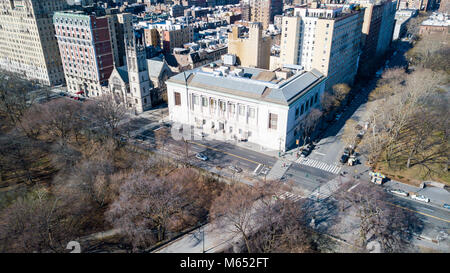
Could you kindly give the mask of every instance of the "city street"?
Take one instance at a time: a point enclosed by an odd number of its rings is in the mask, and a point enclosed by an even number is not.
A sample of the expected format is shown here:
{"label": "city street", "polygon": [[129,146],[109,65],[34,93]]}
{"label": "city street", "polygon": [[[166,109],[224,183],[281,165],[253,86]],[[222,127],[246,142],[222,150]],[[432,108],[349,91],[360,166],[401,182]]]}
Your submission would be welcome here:
{"label": "city street", "polygon": [[[308,196],[318,191],[329,183],[338,178],[341,173],[345,173],[345,180],[359,179],[364,182],[369,182],[368,172],[369,168],[364,164],[366,159],[360,158],[361,164],[351,167],[340,163],[339,159],[344,149],[344,145],[341,139],[343,128],[346,121],[351,118],[364,125],[365,119],[364,115],[367,104],[368,93],[376,87],[377,78],[373,78],[354,98],[340,118],[330,125],[317,143],[311,154],[305,158],[296,158],[295,149],[280,158],[273,152],[263,151],[257,147],[253,147],[251,143],[236,143],[214,140],[207,137],[200,140],[188,139],[190,163],[209,171],[228,177],[236,178],[242,182],[247,183],[255,178],[253,173],[261,164],[269,169],[277,167],[277,163],[281,158],[285,162],[293,162],[289,166],[281,171],[281,183],[288,182],[293,182],[294,189],[304,197]],[[450,231],[450,214],[449,210],[407,198],[395,196],[391,205],[413,212],[422,220],[424,225],[423,236],[432,240],[446,236]],[[137,139],[142,143],[154,147],[155,143],[154,131],[160,127],[168,110],[164,108],[149,111],[131,119],[139,124],[131,134],[132,138]],[[389,62],[391,66],[406,66],[403,54],[409,47],[400,43],[400,47]],[[183,141],[176,141],[169,137],[165,149],[173,153],[185,153],[185,147]],[[242,173],[236,174],[227,167],[232,165],[244,169]],[[194,157],[198,153],[202,153],[208,157],[208,161],[202,161]],[[264,179],[264,175],[259,175],[259,179]]]}

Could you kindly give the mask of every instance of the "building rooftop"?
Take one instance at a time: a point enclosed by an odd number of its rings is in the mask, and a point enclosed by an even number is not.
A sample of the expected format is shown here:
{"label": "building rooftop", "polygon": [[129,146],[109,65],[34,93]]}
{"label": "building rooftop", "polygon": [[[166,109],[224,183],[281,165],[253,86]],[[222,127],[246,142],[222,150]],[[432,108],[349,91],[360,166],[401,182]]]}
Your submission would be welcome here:
{"label": "building rooftop", "polygon": [[450,26],[450,19],[448,14],[440,13],[433,13],[428,19],[422,22],[422,25],[425,26]]}
{"label": "building rooftop", "polygon": [[239,96],[285,105],[289,105],[298,98],[307,93],[308,90],[327,78],[317,70],[305,71],[299,66],[286,67],[272,71],[264,69],[226,65],[221,61],[217,61],[212,63],[171,77],[168,82],[185,85],[185,78],[189,87],[196,87]]}

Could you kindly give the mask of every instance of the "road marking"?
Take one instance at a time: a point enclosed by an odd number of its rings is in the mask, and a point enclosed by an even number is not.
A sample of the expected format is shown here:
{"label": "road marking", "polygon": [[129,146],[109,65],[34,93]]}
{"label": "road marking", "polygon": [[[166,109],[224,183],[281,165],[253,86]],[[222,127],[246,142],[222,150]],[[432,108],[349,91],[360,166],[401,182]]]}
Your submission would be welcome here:
{"label": "road marking", "polygon": [[357,183],[357,184],[351,187],[348,191],[349,192],[358,186],[360,183]]}
{"label": "road marking", "polygon": [[427,208],[424,207],[420,209],[427,210],[433,212],[434,212],[434,210]]}
{"label": "road marking", "polygon": [[341,167],[316,160],[308,158],[300,158],[295,161],[299,164],[309,166],[315,168],[316,168],[329,172],[336,174],[338,174],[341,168]]}
{"label": "road marking", "polygon": [[186,141],[188,142],[197,145],[205,147],[205,148],[217,151],[231,156],[245,160],[256,164],[264,164],[260,162],[259,162],[246,158],[230,153],[216,148],[210,147],[210,146],[199,143],[192,141]]}
{"label": "road marking", "polygon": [[312,151],[316,154],[317,154],[325,156],[326,154],[321,153],[316,151]]}
{"label": "road marking", "polygon": [[448,220],[435,216],[418,211],[407,208],[399,205],[388,202],[385,203],[404,209],[409,211],[418,213],[424,215],[428,217],[434,218],[438,220],[444,221],[445,222],[450,223],[450,220]]}

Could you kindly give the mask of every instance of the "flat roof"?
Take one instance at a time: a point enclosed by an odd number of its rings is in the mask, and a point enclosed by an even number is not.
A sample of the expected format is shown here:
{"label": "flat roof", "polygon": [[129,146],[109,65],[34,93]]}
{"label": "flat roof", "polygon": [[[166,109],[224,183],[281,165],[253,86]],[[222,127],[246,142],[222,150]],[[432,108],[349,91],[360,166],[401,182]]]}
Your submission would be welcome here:
{"label": "flat roof", "polygon": [[[185,85],[187,80],[188,87],[195,87],[238,96],[270,102],[283,105],[289,105],[297,99],[308,92],[311,88],[324,81],[326,77],[316,69],[309,71],[295,71],[291,76],[286,79],[279,79],[270,81],[271,78],[269,74],[272,73],[274,77],[276,72],[268,70],[256,68],[233,66],[227,66],[230,72],[237,69],[242,70],[241,77],[233,73],[228,73],[225,75],[217,73],[220,69],[221,61],[217,61],[219,65],[215,67],[215,72],[202,71],[202,67],[180,73],[168,79],[168,82]],[[209,64],[203,67],[209,68]]]}

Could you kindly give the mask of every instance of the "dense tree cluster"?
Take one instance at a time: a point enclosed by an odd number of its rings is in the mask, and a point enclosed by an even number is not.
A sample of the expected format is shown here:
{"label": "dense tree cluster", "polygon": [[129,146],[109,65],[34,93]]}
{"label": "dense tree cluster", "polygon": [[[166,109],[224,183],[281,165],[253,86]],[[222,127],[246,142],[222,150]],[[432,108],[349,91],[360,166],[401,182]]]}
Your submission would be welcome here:
{"label": "dense tree cluster", "polygon": [[394,69],[386,71],[377,88],[371,95],[374,100],[370,105],[369,112],[371,131],[364,139],[363,145],[361,145],[362,151],[366,152],[371,163],[384,162],[391,168],[395,169],[410,168],[414,166],[419,166],[424,169],[426,175],[448,173],[449,152],[449,120],[445,117],[449,116],[448,102],[449,98],[449,92],[441,88],[448,80],[445,74],[426,69],[417,70],[408,74],[398,69]]}

